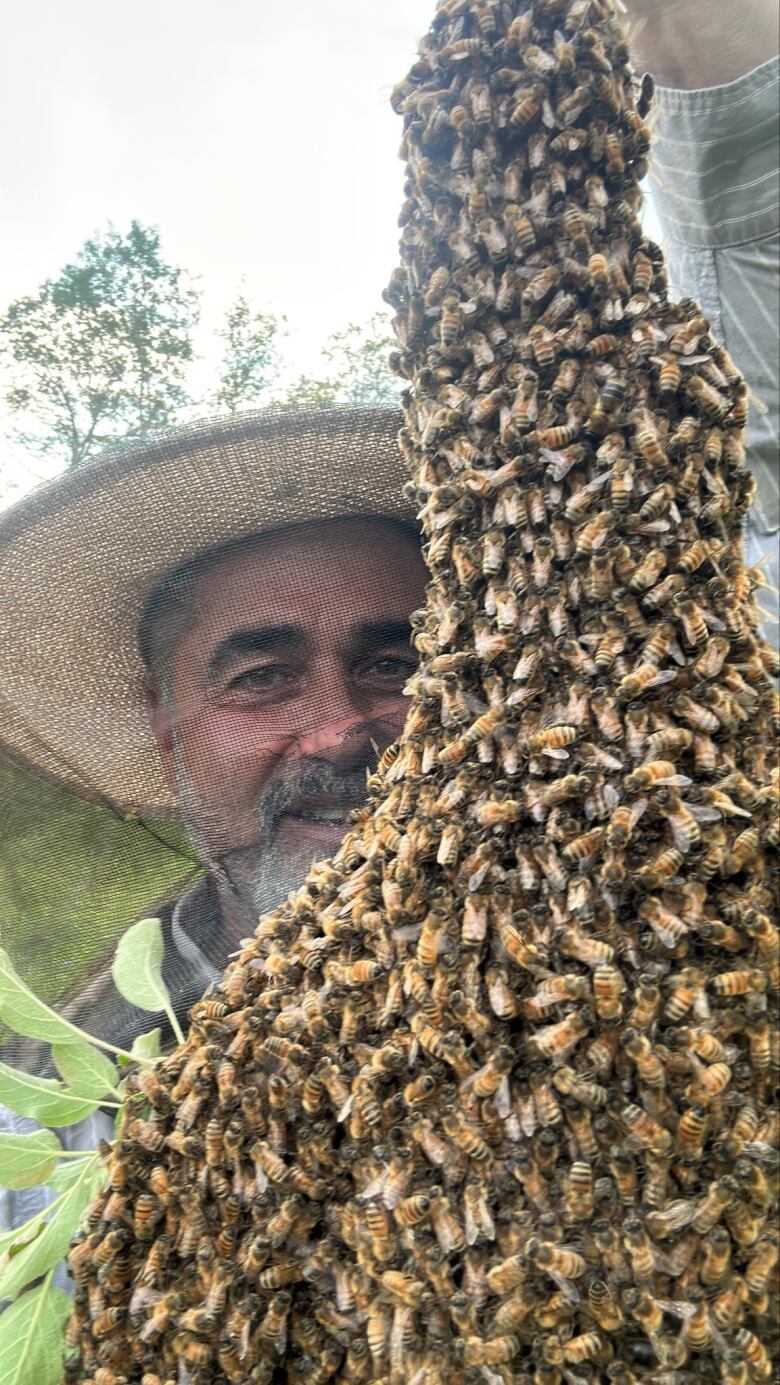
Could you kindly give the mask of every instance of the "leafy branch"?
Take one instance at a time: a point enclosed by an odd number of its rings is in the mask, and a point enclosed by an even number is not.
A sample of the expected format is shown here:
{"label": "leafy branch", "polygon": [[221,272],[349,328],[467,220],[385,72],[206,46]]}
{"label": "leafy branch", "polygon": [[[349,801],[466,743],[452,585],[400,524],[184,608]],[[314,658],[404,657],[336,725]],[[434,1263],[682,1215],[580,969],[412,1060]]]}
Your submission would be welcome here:
{"label": "leafy branch", "polygon": [[[8,955],[0,948],[0,1019],[17,1034],[50,1043],[53,1063],[62,1080],[41,1077],[0,1062],[0,1101],[10,1112],[39,1122],[35,1129],[22,1133],[0,1133],[0,1186],[12,1192],[40,1187],[41,1207],[20,1226],[0,1232],[0,1300],[11,1300],[0,1316],[0,1385],[56,1385],[61,1379],[65,1342],[64,1329],[71,1310],[71,1298],[53,1283],[56,1267],[66,1256],[88,1204],[105,1179],[104,1160],[111,1147],[102,1142],[100,1150],[65,1150],[54,1131],[80,1122],[99,1110],[116,1110],[119,1125],[129,1100],[126,1090],[127,1076],[106,1054],[110,1051],[123,1069],[160,1062],[159,1029],[138,1036],[129,1051],[90,1035],[44,1003],[17,973]],[[166,1014],[179,1042],[184,1038],[162,975],[163,937],[159,919],[142,919],[121,936],[111,972],[118,992],[143,1011]]]}

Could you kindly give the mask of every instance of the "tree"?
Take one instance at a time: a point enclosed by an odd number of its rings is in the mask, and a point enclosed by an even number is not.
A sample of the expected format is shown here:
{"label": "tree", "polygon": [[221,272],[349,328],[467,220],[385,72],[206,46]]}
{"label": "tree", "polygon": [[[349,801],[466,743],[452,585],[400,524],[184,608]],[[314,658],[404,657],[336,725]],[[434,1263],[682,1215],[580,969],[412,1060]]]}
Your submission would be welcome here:
{"label": "tree", "polygon": [[286,319],[269,313],[253,312],[242,291],[228,310],[225,327],[216,334],[225,342],[223,354],[219,386],[214,396],[214,402],[231,414],[246,406],[259,402],[278,376],[280,368],[279,338],[283,335]]}
{"label": "tree", "polygon": [[323,376],[301,376],[289,388],[283,401],[289,407],[322,407],[340,403],[364,405],[397,403],[401,386],[388,366],[388,354],[395,344],[390,334],[389,322],[384,314],[377,313],[363,325],[353,323],[330,337],[322,351],[323,360],[329,367]]}
{"label": "tree", "polygon": [[388,364],[388,354],[397,345],[391,334],[389,322],[384,314],[376,313],[364,325],[349,324],[346,329],[331,336],[322,353],[325,359],[334,366],[340,401],[364,405],[397,403],[400,387]]}
{"label": "tree", "polygon": [[102,235],[86,241],[73,262],[65,266],[56,278],[46,280],[35,295],[15,300],[0,321],[0,344],[10,378],[5,401],[31,425],[23,435],[26,445],[41,453],[60,452],[70,469],[84,464],[107,442],[141,436],[172,421],[188,399],[183,383],[185,369],[193,357],[192,334],[198,319],[198,295],[185,271],[162,259],[159,232],[134,220],[126,236],[111,227]]}

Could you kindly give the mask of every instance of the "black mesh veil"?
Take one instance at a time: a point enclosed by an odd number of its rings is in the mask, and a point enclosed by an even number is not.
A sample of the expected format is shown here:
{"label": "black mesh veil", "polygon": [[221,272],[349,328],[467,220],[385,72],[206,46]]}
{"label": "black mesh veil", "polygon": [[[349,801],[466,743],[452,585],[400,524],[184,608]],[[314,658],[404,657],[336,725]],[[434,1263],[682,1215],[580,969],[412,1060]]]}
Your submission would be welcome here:
{"label": "black mesh veil", "polygon": [[[298,886],[312,862],[333,853],[381,752],[399,734],[408,704],[403,691],[415,667],[410,618],[424,600],[424,571],[396,438],[401,419],[393,410],[344,408],[303,415],[272,411],[189,427],[107,456],[86,472],[67,476],[29,496],[0,522],[0,569],[8,600],[0,627],[0,721],[2,945],[19,974],[41,998],[85,1031],[129,1051],[138,1035],[159,1024],[165,1042],[173,1038],[166,1015],[141,1011],[117,993],[110,972],[117,939],[136,919],[159,916],[165,945],[163,974],[179,1023],[267,911]],[[38,1075],[53,1074],[49,1045],[4,1031],[3,1061]],[[110,1134],[110,1117],[98,1115],[59,1131],[64,1148],[94,1147],[96,1135]],[[40,1189],[4,1195],[6,1226],[30,1216]],[[32,1121],[7,1114],[5,1129],[31,1130]]]}

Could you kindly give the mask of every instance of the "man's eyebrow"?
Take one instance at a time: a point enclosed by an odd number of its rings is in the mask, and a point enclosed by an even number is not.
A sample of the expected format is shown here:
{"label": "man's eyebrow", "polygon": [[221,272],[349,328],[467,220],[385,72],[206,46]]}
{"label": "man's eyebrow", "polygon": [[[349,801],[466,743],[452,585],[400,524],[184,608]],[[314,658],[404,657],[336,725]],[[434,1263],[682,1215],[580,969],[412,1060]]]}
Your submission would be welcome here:
{"label": "man's eyebrow", "polygon": [[363,623],[353,627],[350,633],[355,644],[365,648],[373,648],[389,645],[405,644],[410,647],[412,630],[409,620],[394,619],[374,622]]}
{"label": "man's eyebrow", "polygon": [[238,630],[232,633],[219,643],[208,660],[206,671],[209,677],[217,676],[226,667],[243,657],[250,655],[274,652],[280,650],[300,647],[304,642],[303,632],[296,626],[264,626]]}

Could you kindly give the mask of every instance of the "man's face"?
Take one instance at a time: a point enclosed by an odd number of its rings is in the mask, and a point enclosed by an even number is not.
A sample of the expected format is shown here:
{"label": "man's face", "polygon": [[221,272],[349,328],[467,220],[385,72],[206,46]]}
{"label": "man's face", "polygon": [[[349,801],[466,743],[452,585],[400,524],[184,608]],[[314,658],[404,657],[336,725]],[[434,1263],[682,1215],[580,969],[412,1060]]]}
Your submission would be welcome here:
{"label": "man's face", "polygon": [[183,819],[200,856],[231,889],[243,933],[301,883],[312,861],[334,853],[346,829],[349,812],[364,801],[366,770],[375,766],[376,754],[398,736],[409,704],[401,692],[417,661],[410,644],[409,614],[423,602],[426,573],[415,539],[382,520],[355,519],[323,522],[262,537],[217,561],[197,582],[194,619],[172,653],[168,671],[167,706],[152,716],[168,778],[178,793]]}

